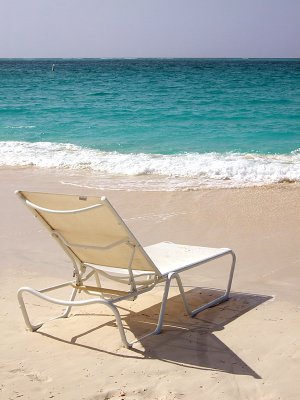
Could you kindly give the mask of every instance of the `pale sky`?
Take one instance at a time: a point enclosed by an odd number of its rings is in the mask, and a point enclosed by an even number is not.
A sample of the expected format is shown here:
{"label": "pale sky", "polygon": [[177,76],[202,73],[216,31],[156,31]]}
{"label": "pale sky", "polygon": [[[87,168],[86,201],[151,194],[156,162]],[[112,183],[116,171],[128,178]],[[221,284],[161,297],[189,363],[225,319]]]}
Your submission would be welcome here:
{"label": "pale sky", "polygon": [[215,57],[279,57],[286,58],[293,57],[300,58],[300,0],[0,0],[0,58],[69,57]]}

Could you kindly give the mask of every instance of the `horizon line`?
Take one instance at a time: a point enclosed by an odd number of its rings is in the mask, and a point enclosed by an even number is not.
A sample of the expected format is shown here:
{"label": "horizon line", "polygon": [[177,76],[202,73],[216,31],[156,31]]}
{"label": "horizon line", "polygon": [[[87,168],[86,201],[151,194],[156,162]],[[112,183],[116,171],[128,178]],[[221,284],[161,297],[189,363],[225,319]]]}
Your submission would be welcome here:
{"label": "horizon line", "polygon": [[155,59],[164,60],[201,60],[199,59],[206,60],[212,59],[227,60],[286,60],[300,60],[300,57],[0,57],[0,60],[86,60],[145,60],[157,60]]}

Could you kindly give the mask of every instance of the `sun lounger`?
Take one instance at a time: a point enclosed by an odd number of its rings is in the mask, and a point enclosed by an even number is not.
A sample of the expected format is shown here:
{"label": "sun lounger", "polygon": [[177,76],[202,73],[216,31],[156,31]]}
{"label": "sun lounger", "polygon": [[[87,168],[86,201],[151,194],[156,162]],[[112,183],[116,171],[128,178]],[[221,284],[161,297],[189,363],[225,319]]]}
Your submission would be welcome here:
{"label": "sun lounger", "polygon": [[[235,256],[233,251],[227,248],[211,248],[176,244],[168,242],[162,242],[143,248],[113,207],[105,197],[84,196],[19,191],[15,192],[25,203],[32,212],[45,226],[53,237],[71,259],[74,279],[56,286],[49,287],[39,290],[27,287],[21,287],[18,292],[18,298],[25,322],[30,331],[34,331],[40,328],[44,323],[32,325],[27,312],[22,294],[26,292],[52,303],[66,306],[64,313],[58,317],[67,317],[73,306],[82,306],[95,303],[104,305],[110,308],[115,317],[123,344],[129,348],[134,343],[154,334],[161,333],[171,279],[175,279],[178,285],[186,312],[192,316],[205,309],[220,303],[228,299],[235,266]],[[228,280],[223,295],[195,309],[191,310],[186,298],[179,274],[184,271],[204,264],[212,260],[226,256],[230,257]],[[159,317],[155,330],[142,337],[130,342],[126,338],[124,327],[116,304],[123,300],[134,300],[142,294],[151,290],[159,283],[165,283]],[[48,292],[68,286],[71,290],[70,300],[62,300],[49,296]],[[125,284],[127,290],[114,289],[113,285],[107,288],[102,286],[101,277],[109,281]],[[83,292],[93,297],[81,300],[74,300],[78,292]],[[90,282],[92,277],[94,281],[94,286]]]}

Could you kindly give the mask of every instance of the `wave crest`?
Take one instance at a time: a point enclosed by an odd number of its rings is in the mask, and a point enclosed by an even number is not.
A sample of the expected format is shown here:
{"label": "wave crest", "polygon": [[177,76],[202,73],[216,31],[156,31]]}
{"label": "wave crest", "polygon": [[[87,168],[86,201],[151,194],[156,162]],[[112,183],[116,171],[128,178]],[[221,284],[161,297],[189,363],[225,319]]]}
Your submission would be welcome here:
{"label": "wave crest", "polygon": [[185,153],[173,155],[147,154],[143,153],[133,154],[126,154],[115,152],[106,152],[84,148],[71,144],[40,142],[33,143],[8,141],[1,143],[1,153],[0,166],[33,166],[41,168],[51,168],[96,171],[106,175],[142,176],[153,179],[157,177],[175,180],[188,182],[192,178],[193,185],[218,186],[244,186],[275,183],[280,182],[295,182],[300,181],[300,153],[299,148],[290,154],[272,155],[233,153]]}

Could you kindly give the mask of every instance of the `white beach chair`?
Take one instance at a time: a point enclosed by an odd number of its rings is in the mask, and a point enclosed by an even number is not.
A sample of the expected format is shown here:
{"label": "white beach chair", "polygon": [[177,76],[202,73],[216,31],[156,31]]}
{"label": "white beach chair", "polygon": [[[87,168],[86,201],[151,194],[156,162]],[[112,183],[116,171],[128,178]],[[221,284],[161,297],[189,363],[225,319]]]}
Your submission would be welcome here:
{"label": "white beach chair", "polygon": [[[110,203],[105,197],[84,196],[17,191],[16,193],[25,203],[37,218],[42,222],[72,261],[74,279],[67,282],[40,290],[27,287],[21,287],[18,292],[18,298],[25,322],[30,331],[34,331],[40,328],[43,324],[33,325],[30,321],[23,298],[23,293],[27,292],[52,303],[66,306],[64,313],[58,317],[67,317],[72,307],[98,303],[108,306],[115,316],[123,344],[129,348],[134,343],[154,334],[159,334],[162,329],[164,316],[171,279],[176,278],[186,312],[192,316],[203,310],[226,300],[229,295],[235,264],[235,256],[233,251],[227,248],[212,248],[182,245],[166,242],[162,242],[143,248]],[[191,311],[187,302],[179,274],[184,271],[201,265],[215,259],[229,255],[231,259],[229,274],[226,288],[221,296]],[[140,295],[153,289],[160,282],[165,282],[160,312],[155,330],[142,337],[131,342],[127,340],[123,324],[116,304],[122,300],[135,299]],[[45,293],[67,286],[72,287],[70,299],[65,301],[51,297]],[[113,281],[127,285],[128,290],[121,291],[111,288],[104,288],[99,280],[101,276]],[[76,294],[82,291],[94,297],[75,301]],[[91,278],[95,279],[95,285],[88,285],[87,281]]]}

